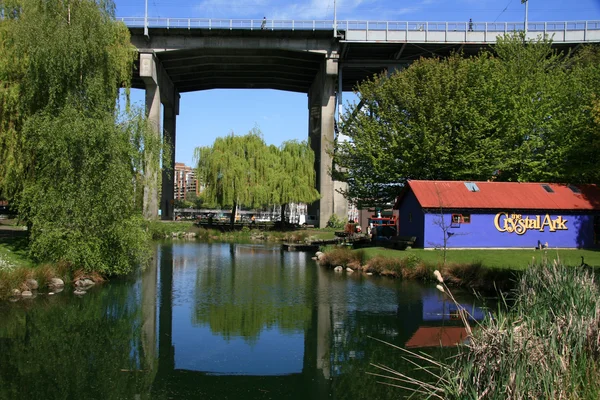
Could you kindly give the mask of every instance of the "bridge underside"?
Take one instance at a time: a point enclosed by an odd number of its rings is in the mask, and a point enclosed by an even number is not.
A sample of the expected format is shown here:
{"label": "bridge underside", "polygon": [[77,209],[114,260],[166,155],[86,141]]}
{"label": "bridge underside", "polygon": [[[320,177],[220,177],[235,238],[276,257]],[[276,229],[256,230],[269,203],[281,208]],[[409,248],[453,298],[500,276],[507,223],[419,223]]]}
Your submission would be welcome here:
{"label": "bridge underside", "polygon": [[[189,92],[213,89],[271,89],[307,93],[324,59],[323,55],[306,52],[302,53],[285,50],[268,50],[238,49],[234,51],[221,49],[196,50],[181,50],[157,53],[157,58],[179,93]],[[144,84],[139,77],[134,77],[134,87],[145,88]]]}
{"label": "bridge underside", "polygon": [[[354,90],[358,83],[386,70],[390,72],[404,68],[421,57],[445,57],[453,53],[473,55],[492,46],[483,42],[469,43],[392,41],[374,42],[344,40],[344,31],[336,38],[330,30],[268,30],[153,28],[146,37],[142,28],[130,28],[132,42],[141,55],[133,75],[132,87],[146,90],[146,109],[149,120],[155,127],[157,134],[161,131],[173,154],[171,164],[163,169],[161,204],[157,205],[158,192],[156,188],[145,194],[145,215],[149,218],[155,217],[161,208],[163,219],[171,219],[173,215],[173,178],[176,120],[179,110],[180,93],[213,89],[274,89],[308,94],[309,124],[308,136],[315,154],[316,186],[322,198],[308,209],[316,216],[318,225],[324,227],[332,213],[345,220],[347,216],[347,203],[339,193],[345,187],[339,182],[334,182],[330,175],[332,165],[331,148],[334,138],[334,117],[337,109],[338,115],[343,113],[341,92]],[[566,50],[578,46],[578,43],[554,43],[555,49]],[[151,180],[156,179],[156,171],[148,171]],[[165,106],[161,125],[161,103]]]}

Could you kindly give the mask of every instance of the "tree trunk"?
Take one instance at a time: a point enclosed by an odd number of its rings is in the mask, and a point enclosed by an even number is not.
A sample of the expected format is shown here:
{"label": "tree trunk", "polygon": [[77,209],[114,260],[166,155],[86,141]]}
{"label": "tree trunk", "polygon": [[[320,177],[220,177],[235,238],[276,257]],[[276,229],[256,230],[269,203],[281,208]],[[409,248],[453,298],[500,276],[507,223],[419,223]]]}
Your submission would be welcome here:
{"label": "tree trunk", "polygon": [[230,227],[233,231],[234,227],[236,217],[237,203],[237,202],[234,202],[233,205],[230,220]]}
{"label": "tree trunk", "polygon": [[287,203],[285,203],[281,205],[281,214],[280,219],[282,227],[285,225],[285,212],[287,208]]}

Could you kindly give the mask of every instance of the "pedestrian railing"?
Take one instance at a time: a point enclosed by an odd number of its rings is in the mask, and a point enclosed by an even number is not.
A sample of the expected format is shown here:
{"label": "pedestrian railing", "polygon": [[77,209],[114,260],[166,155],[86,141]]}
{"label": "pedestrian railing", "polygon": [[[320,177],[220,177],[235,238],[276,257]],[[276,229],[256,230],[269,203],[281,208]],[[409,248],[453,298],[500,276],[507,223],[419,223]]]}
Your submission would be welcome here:
{"label": "pedestrian railing", "polygon": [[[335,31],[343,39],[350,41],[414,41],[437,42],[459,41],[464,42],[495,42],[498,35],[525,30],[525,22],[440,22],[418,21],[337,21]],[[191,18],[163,18],[121,17],[117,19],[122,21],[129,27],[167,28],[249,30],[286,30],[290,31],[301,30],[334,30],[334,23],[329,20],[268,20],[263,28],[263,19],[213,19]],[[555,41],[574,42],[600,42],[600,21],[559,21],[557,22],[528,22],[527,27],[528,37],[533,38],[540,36],[551,38]]]}

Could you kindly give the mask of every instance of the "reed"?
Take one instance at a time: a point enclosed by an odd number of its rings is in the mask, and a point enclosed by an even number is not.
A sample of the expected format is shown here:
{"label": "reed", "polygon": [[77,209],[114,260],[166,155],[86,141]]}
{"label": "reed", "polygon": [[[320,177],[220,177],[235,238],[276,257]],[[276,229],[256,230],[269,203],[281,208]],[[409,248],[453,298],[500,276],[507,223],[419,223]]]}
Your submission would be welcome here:
{"label": "reed", "polygon": [[[600,375],[598,365],[600,358],[600,291],[593,272],[579,268],[567,268],[558,261],[546,262],[530,266],[521,276],[513,293],[514,304],[509,308],[499,310],[495,315],[478,324],[469,334],[468,341],[458,346],[458,353],[453,359],[442,362],[418,354],[419,369],[426,368],[432,373],[432,381],[426,382],[403,378],[403,385],[412,388],[415,397],[449,399],[487,399],[491,400],[552,399],[600,399]],[[434,276],[441,290],[454,300],[442,274],[436,271]],[[395,383],[400,376],[395,372],[387,371],[381,366],[375,365],[390,381]],[[456,303],[465,327],[469,327],[466,312]],[[415,354],[404,350],[407,358],[417,359]]]}

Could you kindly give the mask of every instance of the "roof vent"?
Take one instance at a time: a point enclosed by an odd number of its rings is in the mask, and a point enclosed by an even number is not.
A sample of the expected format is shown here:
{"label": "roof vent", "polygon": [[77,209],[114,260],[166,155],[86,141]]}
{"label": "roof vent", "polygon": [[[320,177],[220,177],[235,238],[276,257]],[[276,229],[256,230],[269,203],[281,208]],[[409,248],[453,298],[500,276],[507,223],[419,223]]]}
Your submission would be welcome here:
{"label": "roof vent", "polygon": [[581,194],[581,190],[577,187],[573,185],[568,185],[569,189],[574,193],[577,194]]}
{"label": "roof vent", "polygon": [[471,192],[479,192],[479,189],[475,182],[464,182],[465,185],[467,189]]}
{"label": "roof vent", "polygon": [[548,185],[546,184],[542,184],[544,185],[540,185],[544,188],[544,190],[549,193],[554,193],[554,190]]}

